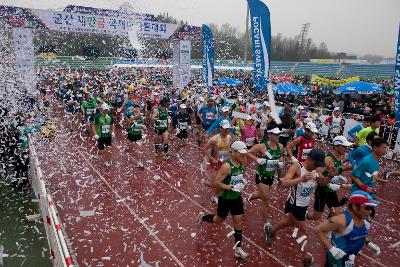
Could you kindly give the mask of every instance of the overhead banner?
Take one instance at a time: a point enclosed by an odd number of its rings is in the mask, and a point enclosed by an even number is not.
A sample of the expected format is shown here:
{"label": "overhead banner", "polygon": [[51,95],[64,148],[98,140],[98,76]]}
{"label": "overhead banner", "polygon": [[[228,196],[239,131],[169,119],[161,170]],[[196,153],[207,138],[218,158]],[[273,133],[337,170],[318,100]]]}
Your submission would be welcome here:
{"label": "overhead banner", "polygon": [[173,49],[173,84],[174,88],[179,88],[180,86],[180,70],[179,65],[180,67],[180,60],[179,62],[180,56],[180,50],[179,41],[174,41],[173,44],[172,51]]}
{"label": "overhead banner", "polygon": [[356,76],[343,79],[339,80],[334,80],[321,77],[313,74],[311,77],[311,84],[323,85],[333,87],[339,87],[346,84],[350,82],[359,81],[360,79],[360,77]]}
{"label": "overhead banner", "polygon": [[268,8],[262,1],[258,0],[248,0],[248,2],[250,13],[251,26],[252,38],[253,58],[253,62],[254,72],[253,70],[255,90],[258,92],[264,92],[267,90],[266,86],[268,82],[268,78],[270,63],[270,50],[271,36],[270,13]]}
{"label": "overhead banner", "polygon": [[206,25],[202,25],[203,43],[203,59],[202,63],[203,67],[203,78],[204,82],[208,87],[212,87],[213,80],[214,74],[214,42],[212,33],[210,28]]}
{"label": "overhead banner", "polygon": [[396,121],[400,121],[400,25],[399,27],[399,31],[397,47],[396,61],[395,68],[394,88],[394,93],[395,109],[395,113]]}
{"label": "overhead banner", "polygon": [[191,42],[188,40],[183,40],[179,42],[179,47],[180,51],[179,55],[180,69],[180,88],[182,89],[187,86],[190,81],[191,71]]}
{"label": "overhead banner", "polygon": [[36,90],[36,77],[35,73],[34,52],[33,38],[32,29],[22,28],[13,28],[14,51],[15,53],[15,65],[18,79],[24,86],[28,91],[33,92]]}

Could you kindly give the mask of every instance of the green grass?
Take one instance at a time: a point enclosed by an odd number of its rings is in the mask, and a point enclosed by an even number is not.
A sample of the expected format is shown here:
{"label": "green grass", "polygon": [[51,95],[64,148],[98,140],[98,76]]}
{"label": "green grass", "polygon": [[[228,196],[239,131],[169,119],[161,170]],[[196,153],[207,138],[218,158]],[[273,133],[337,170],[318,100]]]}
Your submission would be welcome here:
{"label": "green grass", "polygon": [[3,258],[3,266],[38,266],[42,267],[51,266],[50,256],[45,230],[42,221],[34,222],[29,222],[25,220],[25,216],[38,213],[38,203],[33,203],[32,199],[34,195],[31,189],[26,189],[16,190],[11,187],[2,180],[0,180],[0,246],[4,247],[4,254],[10,255]]}

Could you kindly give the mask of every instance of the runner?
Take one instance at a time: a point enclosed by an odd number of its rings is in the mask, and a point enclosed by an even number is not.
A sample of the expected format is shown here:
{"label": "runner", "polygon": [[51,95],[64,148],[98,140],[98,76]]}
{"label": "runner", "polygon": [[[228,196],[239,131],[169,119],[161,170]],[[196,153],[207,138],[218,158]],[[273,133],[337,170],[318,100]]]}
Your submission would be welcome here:
{"label": "runner", "polygon": [[236,141],[231,146],[232,152],[231,150],[230,158],[222,166],[218,172],[213,183],[216,188],[220,190],[220,195],[218,199],[217,215],[211,214],[205,215],[201,211],[195,223],[199,226],[204,222],[219,224],[223,223],[226,219],[229,213],[231,214],[233,222],[235,243],[234,248],[234,256],[238,258],[244,259],[248,257],[248,254],[241,249],[242,241],[242,236],[243,232],[242,227],[242,223],[244,211],[243,206],[243,200],[240,192],[244,189],[246,182],[243,177],[245,172],[244,168],[245,164],[246,155],[248,151],[245,144],[240,141]]}
{"label": "runner", "polygon": [[370,132],[367,137],[366,140],[368,142],[364,145],[362,145],[353,150],[349,152],[348,157],[350,164],[352,164],[353,168],[357,166],[365,156],[369,155],[372,151],[372,143],[375,138],[379,137],[377,133],[375,132]]}
{"label": "runner", "polygon": [[122,112],[120,111],[124,110],[124,119],[127,126],[129,123],[130,117],[133,115],[133,111],[135,103],[134,97],[135,99],[134,92],[132,91],[128,91],[127,98],[125,98],[121,108],[119,108],[118,112]]}
{"label": "runner", "polygon": [[[223,164],[228,159],[229,153],[229,148],[232,143],[232,136],[228,134],[231,127],[229,121],[223,120],[220,125],[220,133],[212,137],[202,149],[206,157],[205,161],[206,165],[205,172],[210,181],[214,180],[217,173]],[[210,187],[214,187],[213,184],[202,179],[200,184]],[[215,196],[211,198],[212,202],[217,203],[218,198]],[[216,194],[219,194],[218,188]]]}
{"label": "runner", "polygon": [[109,108],[107,104],[102,104],[101,109],[101,114],[97,115],[92,126],[92,129],[94,137],[97,140],[99,153],[99,159],[104,162],[105,167],[110,167],[112,163],[111,160],[111,154],[112,138],[115,135],[114,130],[114,126],[112,117],[108,114]]}
{"label": "runner", "polygon": [[89,93],[85,95],[85,99],[82,103],[82,106],[81,111],[82,109],[83,116],[86,126],[86,131],[88,135],[89,136],[90,136],[92,131],[91,130],[93,121],[95,116],[97,105],[96,101],[91,97],[89,97]]}
{"label": "runner", "polygon": [[[269,213],[270,191],[277,170],[283,168],[283,153],[284,149],[283,145],[279,143],[279,136],[281,132],[279,128],[268,130],[268,140],[260,144],[257,144],[249,150],[248,157],[254,160],[259,164],[256,170],[256,180],[257,190],[249,195],[248,202],[257,199],[262,199],[262,206],[261,211],[264,223],[263,227],[265,234],[269,231],[272,226],[269,221]],[[268,241],[266,234],[266,240]]]}
{"label": "runner", "polygon": [[159,156],[162,148],[164,152],[164,159],[169,161],[170,157],[168,152],[169,148],[169,144],[168,121],[168,111],[167,109],[168,103],[167,99],[163,98],[160,102],[160,106],[153,110],[152,119],[155,126],[155,131],[156,135],[154,136],[155,140],[155,156]]}
{"label": "runner", "polygon": [[300,244],[302,244],[301,251],[304,251],[303,258],[303,262],[304,266],[311,266],[312,262],[312,256],[308,253],[306,248],[307,238],[307,227],[305,222],[307,209],[310,202],[312,193],[316,186],[316,177],[318,177],[317,168],[321,167],[325,167],[325,155],[323,151],[315,148],[309,152],[307,160],[302,163],[296,163],[291,166],[284,177],[281,182],[284,187],[290,187],[290,191],[285,206],[285,216],[276,224],[270,228],[266,228],[267,243],[271,244],[273,235],[278,231],[291,226],[298,228],[300,231],[301,237],[296,241]]}
{"label": "runner", "polygon": [[[214,122],[216,118],[217,114],[217,110],[214,105],[215,103],[213,99],[209,98],[207,101],[207,105],[201,107],[198,111],[199,117],[204,131],[208,131],[208,130]],[[203,134],[200,139],[202,143],[204,141],[205,137]]]}
{"label": "runner", "polygon": [[[313,211],[307,214],[307,219],[312,220],[317,220],[321,217],[326,204],[329,209],[329,216],[335,216],[339,214],[340,203],[336,191],[342,187],[343,185],[347,183],[347,179],[342,174],[342,172],[352,170],[352,166],[349,164],[344,166],[342,161],[346,155],[347,149],[354,144],[350,142],[343,136],[337,136],[333,139],[332,146],[333,144],[333,149],[327,153],[325,159],[326,169],[322,174],[324,178],[322,179],[318,179],[318,184],[315,193],[314,207]],[[350,189],[350,184],[348,188]]]}
{"label": "runner", "polygon": [[241,141],[245,143],[248,149],[251,149],[253,146],[257,141],[257,130],[255,124],[254,126],[254,121],[252,117],[249,115],[246,116],[245,125],[244,125],[240,127],[241,135]]}
{"label": "runner", "polygon": [[[305,130],[304,135],[298,137],[288,143],[286,147],[288,157],[291,159],[292,163],[303,162],[307,159],[308,155],[308,154],[315,146],[315,134],[319,132],[316,126],[313,122],[308,122],[305,128]],[[297,146],[298,146],[298,151],[297,156],[296,158],[293,154],[293,149]]]}
{"label": "runner", "polygon": [[178,143],[177,154],[179,155],[181,149],[187,145],[188,133],[189,128],[190,130],[191,124],[191,118],[187,111],[187,106],[184,104],[180,104],[180,109],[176,116],[173,117],[172,122],[173,128],[176,129],[176,135],[178,139]]}
{"label": "runner", "polygon": [[285,147],[286,147],[289,141],[292,137],[296,128],[295,124],[295,120],[293,119],[292,108],[289,103],[285,103],[284,109],[280,112],[283,114],[279,116],[282,122],[279,126],[279,129],[282,131],[279,142],[280,143]]}
{"label": "runner", "polygon": [[137,104],[135,104],[133,110],[133,114],[129,119],[129,124],[128,133],[127,137],[130,142],[127,152],[129,152],[133,154],[133,158],[138,161],[137,162],[137,168],[143,169],[144,167],[141,157],[142,152],[139,152],[140,147],[141,145],[142,133],[142,129],[146,127],[143,124],[143,118],[141,114],[140,113],[140,106]]}
{"label": "runner", "polygon": [[370,121],[370,126],[365,128],[360,131],[355,135],[354,142],[360,146],[366,144],[366,138],[370,132],[376,132],[379,136],[380,131],[381,121],[379,117],[377,116],[373,116]]}
{"label": "runner", "polygon": [[333,140],[334,137],[342,134],[344,123],[345,125],[345,121],[343,118],[339,107],[335,107],[332,115],[325,119],[324,124],[329,127],[328,134],[328,136],[329,140]]}
{"label": "runner", "polygon": [[[367,193],[358,189],[352,193],[349,199],[349,210],[347,210],[342,214],[328,219],[314,228],[315,233],[322,243],[328,250],[326,254],[326,267],[337,267],[354,266],[355,257],[363,247],[365,244],[377,257],[381,251],[379,247],[367,239],[368,231],[370,227],[368,220],[372,211],[379,203],[379,202],[375,200]],[[333,231],[331,240],[328,239],[327,234]]]}

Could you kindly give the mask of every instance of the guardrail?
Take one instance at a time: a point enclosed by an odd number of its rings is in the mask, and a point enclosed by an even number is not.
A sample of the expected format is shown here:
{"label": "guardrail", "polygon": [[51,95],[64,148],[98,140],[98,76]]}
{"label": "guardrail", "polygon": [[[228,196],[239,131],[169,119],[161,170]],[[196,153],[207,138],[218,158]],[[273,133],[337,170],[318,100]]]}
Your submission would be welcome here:
{"label": "guardrail", "polygon": [[63,228],[58,217],[57,211],[51,196],[48,192],[43,177],[43,175],[36,151],[30,135],[29,138],[29,151],[30,155],[29,160],[29,173],[34,191],[36,196],[39,201],[39,206],[46,232],[48,243],[50,249],[53,266],[58,267],[63,267],[78,266],[73,261],[71,257],[70,249],[68,248],[65,236],[63,232]]}

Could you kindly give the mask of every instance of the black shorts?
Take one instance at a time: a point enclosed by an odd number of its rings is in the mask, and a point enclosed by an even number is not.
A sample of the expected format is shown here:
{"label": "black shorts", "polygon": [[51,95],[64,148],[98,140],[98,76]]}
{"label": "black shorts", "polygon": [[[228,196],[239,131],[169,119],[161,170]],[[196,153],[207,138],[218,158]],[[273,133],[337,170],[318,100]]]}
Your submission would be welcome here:
{"label": "black shorts", "polygon": [[305,221],[306,217],[307,207],[303,207],[294,205],[289,202],[289,200],[287,200],[285,204],[285,214],[289,214],[288,213],[292,214],[295,218],[296,220],[301,221]]}
{"label": "black shorts", "polygon": [[112,146],[112,137],[100,137],[98,140],[98,148],[99,150],[103,150],[106,148],[104,147]]}
{"label": "black shorts", "polygon": [[202,124],[202,126],[203,130],[207,131],[211,126],[212,125],[208,125]]}
{"label": "black shorts", "polygon": [[186,139],[188,138],[188,134],[187,130],[182,130],[178,133],[180,134],[177,134],[177,138],[179,138],[181,140]]}
{"label": "black shorts", "polygon": [[320,186],[317,186],[315,193],[314,210],[318,211],[319,212],[323,212],[324,210],[325,204],[330,208],[334,207],[335,208],[340,206],[338,198],[336,192],[329,192],[325,190],[326,189]]}
{"label": "black shorts", "polygon": [[168,130],[168,128],[160,129],[155,128],[155,132],[157,135],[161,135]]}
{"label": "black shorts", "polygon": [[268,177],[262,176],[256,173],[256,184],[260,184],[260,183],[270,186],[273,184],[274,177]]}
{"label": "black shorts", "polygon": [[240,196],[239,198],[235,199],[228,199],[222,198],[221,195],[218,199],[217,215],[221,218],[224,219],[228,216],[229,212],[230,212],[232,216],[235,215],[240,215],[244,214],[243,201],[242,197]]}
{"label": "black shorts", "polygon": [[139,135],[134,135],[128,134],[128,140],[130,140],[132,142],[136,142],[142,139],[142,135],[141,134]]}

